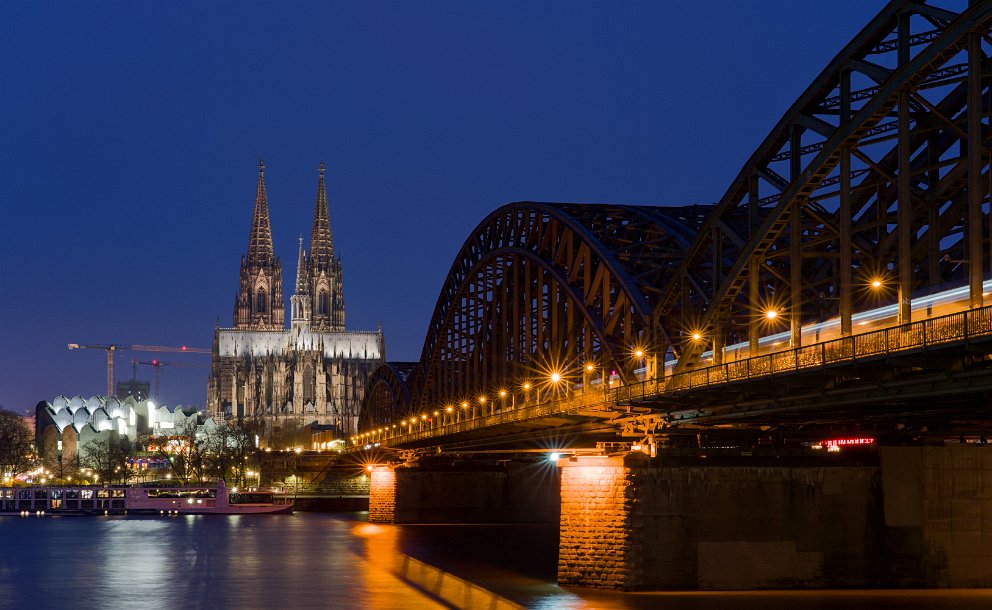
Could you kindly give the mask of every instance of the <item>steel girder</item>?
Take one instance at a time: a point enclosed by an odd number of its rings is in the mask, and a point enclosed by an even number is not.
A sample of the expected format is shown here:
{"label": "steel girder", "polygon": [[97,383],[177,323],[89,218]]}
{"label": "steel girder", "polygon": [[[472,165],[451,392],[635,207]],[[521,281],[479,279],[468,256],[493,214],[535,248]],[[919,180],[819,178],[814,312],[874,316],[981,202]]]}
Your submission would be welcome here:
{"label": "steel girder", "polygon": [[391,424],[394,418],[401,413],[405,413],[411,403],[407,382],[419,363],[384,363],[374,370],[367,381],[357,429],[366,430]]}
{"label": "steel girder", "polygon": [[666,208],[612,205],[519,202],[500,207],[478,225],[459,252],[439,297],[426,338],[418,370],[410,380],[410,394],[416,409],[437,408],[486,395],[493,399],[500,389],[519,394],[524,383],[534,383],[534,392],[553,368],[569,374],[571,383],[582,381],[581,365],[595,362],[597,380],[604,370],[616,370],[621,377],[630,379],[638,363],[629,356],[634,345],[664,344],[664,340],[651,335],[651,311],[657,299],[657,284],[680,267],[683,252],[709,208],[705,206]]}
{"label": "steel girder", "polygon": [[[658,333],[669,335],[689,323],[707,340],[687,343],[678,363],[679,371],[692,366],[709,346],[717,359],[727,342],[748,341],[756,348],[766,307],[778,310],[796,346],[800,344],[802,324],[840,315],[842,332],[851,333],[851,312],[886,301],[897,302],[901,321],[911,318],[911,296],[955,282],[970,285],[973,306],[982,302],[983,269],[989,269],[989,107],[989,32],[992,25],[992,1],[974,2],[960,14],[916,1],[898,0],[890,3],[846,46],[793,105],[741,170],[685,254],[682,272],[671,275],[660,289],[652,317]],[[884,282],[883,291],[866,291],[865,285],[876,276]]]}

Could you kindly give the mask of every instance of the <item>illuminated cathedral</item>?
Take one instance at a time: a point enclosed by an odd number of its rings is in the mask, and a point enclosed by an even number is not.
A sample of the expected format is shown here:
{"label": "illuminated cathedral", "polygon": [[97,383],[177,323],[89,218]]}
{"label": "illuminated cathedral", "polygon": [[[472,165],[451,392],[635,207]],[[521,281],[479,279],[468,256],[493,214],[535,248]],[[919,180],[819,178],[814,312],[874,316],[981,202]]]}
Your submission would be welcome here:
{"label": "illuminated cathedral", "polygon": [[294,293],[290,298],[290,326],[286,329],[281,260],[274,253],[264,175],[264,164],[260,161],[253,217],[247,252],[241,259],[239,289],[234,305],[233,328],[216,328],[213,341],[212,364],[208,384],[207,415],[218,418],[253,418],[278,427],[290,418],[300,425],[315,423],[333,426],[337,435],[346,436],[355,431],[366,380],[370,372],[383,361],[385,349],[382,331],[346,331],[341,259],[335,253],[329,217],[323,163],[321,163],[308,254],[300,237]]}

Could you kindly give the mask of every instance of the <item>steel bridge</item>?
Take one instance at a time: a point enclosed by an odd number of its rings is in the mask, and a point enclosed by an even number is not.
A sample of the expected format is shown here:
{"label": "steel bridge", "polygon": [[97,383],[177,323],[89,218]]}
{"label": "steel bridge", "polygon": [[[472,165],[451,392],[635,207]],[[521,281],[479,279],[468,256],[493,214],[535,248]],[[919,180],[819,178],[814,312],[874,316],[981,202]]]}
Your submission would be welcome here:
{"label": "steel bridge", "polygon": [[992,420],[985,403],[992,394],[992,284],[991,159],[992,0],[973,2],[959,10],[921,2],[893,0],[822,70],[754,152],[715,205],[661,206],[520,202],[497,208],[475,228],[456,257],[437,302],[419,362],[383,365],[369,379],[356,446],[425,447],[507,446],[542,438],[618,440],[670,433],[719,434],[726,430],[812,429],[851,424],[955,430]]}

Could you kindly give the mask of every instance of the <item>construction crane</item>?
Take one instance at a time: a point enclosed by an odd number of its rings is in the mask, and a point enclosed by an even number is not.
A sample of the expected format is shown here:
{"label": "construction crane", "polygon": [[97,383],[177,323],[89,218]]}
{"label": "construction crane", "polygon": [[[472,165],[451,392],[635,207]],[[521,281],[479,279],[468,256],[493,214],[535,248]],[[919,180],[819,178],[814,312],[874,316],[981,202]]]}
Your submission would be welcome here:
{"label": "construction crane", "polygon": [[164,346],[130,345],[107,344],[93,345],[85,345],[74,343],[68,343],[68,349],[98,349],[105,350],[107,354],[107,397],[114,395],[113,381],[114,377],[113,370],[113,360],[114,352],[119,351],[171,352],[187,353],[198,353],[209,354],[211,350],[203,348],[196,348],[185,346],[176,347]]}
{"label": "construction crane", "polygon": [[209,365],[197,363],[181,362],[168,362],[155,359],[148,361],[139,361],[136,359],[132,359],[132,363],[133,377],[136,377],[136,369],[137,365],[151,365],[154,369],[154,400],[157,404],[160,399],[160,392],[161,370],[163,366],[180,367],[203,368],[209,368]]}

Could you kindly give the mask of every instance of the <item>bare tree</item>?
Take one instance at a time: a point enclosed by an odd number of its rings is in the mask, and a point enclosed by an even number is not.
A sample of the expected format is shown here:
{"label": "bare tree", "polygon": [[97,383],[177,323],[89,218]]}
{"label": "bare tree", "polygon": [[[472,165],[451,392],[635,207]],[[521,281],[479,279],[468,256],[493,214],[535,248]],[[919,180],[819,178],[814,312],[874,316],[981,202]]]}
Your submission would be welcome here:
{"label": "bare tree", "polygon": [[81,461],[82,465],[91,469],[99,476],[101,480],[110,483],[127,483],[131,473],[131,465],[129,460],[135,453],[135,445],[124,436],[112,435],[105,439],[87,444],[82,452]]}
{"label": "bare tree", "polygon": [[34,445],[33,433],[22,416],[10,411],[0,408],[0,478],[5,478],[31,469],[37,461]]}
{"label": "bare tree", "polygon": [[208,439],[202,434],[197,434],[198,426],[195,419],[190,419],[174,431],[178,441],[174,443],[167,442],[158,444],[157,454],[169,461],[171,472],[181,484],[185,485],[192,481],[202,482],[205,474],[208,445]]}
{"label": "bare tree", "polygon": [[208,456],[209,466],[209,471],[216,479],[223,479],[235,485],[245,484],[247,471],[253,468],[257,469],[258,462],[256,438],[254,427],[251,423],[243,423],[237,426],[229,425],[220,426],[209,435],[209,452]]}
{"label": "bare tree", "polygon": [[50,452],[43,458],[43,464],[47,470],[51,473],[51,477],[60,482],[66,482],[69,478],[77,475],[79,467],[78,461],[75,455],[59,452]]}

